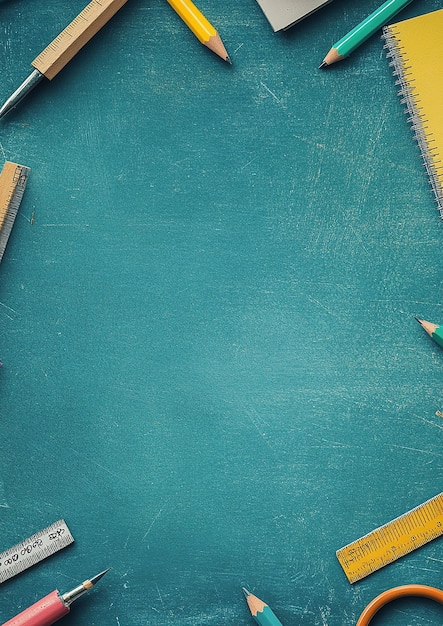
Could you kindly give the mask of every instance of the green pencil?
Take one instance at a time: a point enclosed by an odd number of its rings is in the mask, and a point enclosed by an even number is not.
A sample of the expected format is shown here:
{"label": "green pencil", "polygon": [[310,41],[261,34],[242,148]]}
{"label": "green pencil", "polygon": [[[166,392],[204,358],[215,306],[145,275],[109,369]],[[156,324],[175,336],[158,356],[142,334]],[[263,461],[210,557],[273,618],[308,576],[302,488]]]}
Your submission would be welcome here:
{"label": "green pencil", "polygon": [[250,593],[247,589],[243,588],[243,589],[249,608],[254,619],[260,626],[283,626],[277,617],[267,604],[254,595]]}
{"label": "green pencil", "polygon": [[324,68],[332,64],[345,58],[350,54],[373,34],[413,0],[387,0],[377,9],[337,42],[333,46],[328,53],[319,67]]}
{"label": "green pencil", "polygon": [[443,347],[443,327],[433,323],[428,322],[419,318],[415,318],[416,320],[423,328],[436,343],[442,347]]}

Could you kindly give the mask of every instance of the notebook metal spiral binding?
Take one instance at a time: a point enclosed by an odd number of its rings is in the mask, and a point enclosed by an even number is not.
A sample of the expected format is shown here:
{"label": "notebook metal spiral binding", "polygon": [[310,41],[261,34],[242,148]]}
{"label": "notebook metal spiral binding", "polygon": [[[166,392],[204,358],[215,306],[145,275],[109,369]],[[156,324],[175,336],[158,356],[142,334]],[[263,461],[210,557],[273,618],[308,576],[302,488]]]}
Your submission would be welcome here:
{"label": "notebook metal spiral binding", "polygon": [[426,136],[423,126],[425,122],[420,112],[421,110],[419,98],[414,95],[413,90],[407,82],[408,74],[408,68],[403,66],[402,55],[403,49],[393,37],[385,31],[383,35],[385,42],[384,48],[387,52],[386,55],[389,61],[389,66],[393,68],[393,76],[397,78],[394,85],[399,88],[397,94],[400,98],[400,104],[405,107],[404,112],[407,116],[407,121],[413,133],[413,138],[416,142],[419,148],[424,166],[434,194],[440,216],[443,220],[443,187],[441,183],[441,172],[443,172],[443,163],[436,160],[435,157],[439,155],[436,151],[436,147],[432,145],[432,137]]}

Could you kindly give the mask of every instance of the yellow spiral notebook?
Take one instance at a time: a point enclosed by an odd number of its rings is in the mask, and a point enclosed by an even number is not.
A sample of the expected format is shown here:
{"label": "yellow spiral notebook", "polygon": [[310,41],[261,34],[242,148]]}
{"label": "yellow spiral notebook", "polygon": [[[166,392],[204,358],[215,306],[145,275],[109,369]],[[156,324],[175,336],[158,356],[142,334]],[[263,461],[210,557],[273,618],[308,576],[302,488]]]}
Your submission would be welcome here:
{"label": "yellow spiral notebook", "polygon": [[443,218],[443,8],[436,11],[387,26],[382,30],[389,58],[400,89],[399,94],[406,107],[410,122],[423,157],[424,162],[437,202],[437,208]]}

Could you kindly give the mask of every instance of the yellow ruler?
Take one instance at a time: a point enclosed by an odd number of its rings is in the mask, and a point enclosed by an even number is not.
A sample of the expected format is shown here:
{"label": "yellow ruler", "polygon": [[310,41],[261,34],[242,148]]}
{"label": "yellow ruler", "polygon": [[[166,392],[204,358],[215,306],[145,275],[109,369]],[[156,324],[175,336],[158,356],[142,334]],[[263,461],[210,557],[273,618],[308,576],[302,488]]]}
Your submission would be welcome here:
{"label": "yellow ruler", "polygon": [[354,583],[390,563],[420,547],[443,534],[443,493],[440,494],[395,519],[376,529],[359,539],[347,545],[336,552],[337,557],[350,583]]}
{"label": "yellow ruler", "polygon": [[33,67],[50,80],[74,57],[77,53],[114,15],[128,0],[92,0],[81,12],[32,62]]}
{"label": "yellow ruler", "polygon": [[30,170],[30,168],[7,160],[0,175],[0,260],[1,262],[8,241],[21,200],[25,191],[26,184]]}

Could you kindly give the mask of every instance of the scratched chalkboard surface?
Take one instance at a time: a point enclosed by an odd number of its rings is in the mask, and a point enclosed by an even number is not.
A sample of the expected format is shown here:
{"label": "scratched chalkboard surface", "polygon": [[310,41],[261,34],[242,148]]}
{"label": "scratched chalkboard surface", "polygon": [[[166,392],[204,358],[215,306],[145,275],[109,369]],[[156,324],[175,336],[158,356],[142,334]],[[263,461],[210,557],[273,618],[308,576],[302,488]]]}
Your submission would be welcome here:
{"label": "scratched chalkboard surface", "polygon": [[[63,517],[76,543],[0,586],[1,623],[55,588],[63,592],[108,567],[113,568],[93,590],[74,605],[65,625],[121,626],[246,625],[253,623],[240,588],[244,586],[270,604],[284,625],[352,626],[367,603],[381,591],[406,582],[441,586],[442,541],[438,539],[351,587],[335,557],[336,550],[442,491],[443,352],[414,321],[414,316],[443,324],[441,268],[442,224],[399,100],[380,37],[376,34],[350,58],[325,71],[317,68],[331,45],[377,6],[377,1],[337,0],[283,34],[274,34],[255,0],[202,1],[197,4],[218,30],[233,62],[231,67],[198,42],[165,0],[130,0],[53,81],[44,81],[0,123],[0,157],[31,167],[29,182],[0,269],[0,552]],[[0,2],[0,101],[4,101],[31,72],[31,61],[85,7],[85,0],[4,0]],[[441,623],[442,608],[424,600],[406,600],[383,609],[374,625]],[[401,13],[401,19],[440,7],[436,0],[418,0]]]}

